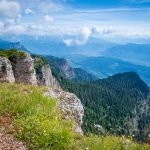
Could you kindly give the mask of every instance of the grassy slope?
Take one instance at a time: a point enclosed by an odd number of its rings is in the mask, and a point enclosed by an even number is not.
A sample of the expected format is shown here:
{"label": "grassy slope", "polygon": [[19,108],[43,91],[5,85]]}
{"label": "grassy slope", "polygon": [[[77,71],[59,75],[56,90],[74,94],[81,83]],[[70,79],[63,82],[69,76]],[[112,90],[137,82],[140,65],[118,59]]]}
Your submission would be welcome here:
{"label": "grassy slope", "polygon": [[51,98],[45,97],[42,95],[42,91],[46,90],[46,88],[32,87],[34,86],[20,84],[16,84],[0,83],[0,116],[4,116],[6,115],[11,117],[12,121],[12,125],[10,129],[13,134],[19,139],[26,142],[28,148],[32,150],[37,150],[41,149],[43,150],[47,149],[52,150],[70,150],[68,149],[77,150],[84,150],[88,147],[91,150],[149,150],[150,148],[148,145],[141,145],[134,143],[131,139],[123,137],[116,137],[112,136],[98,137],[93,135],[85,136],[80,136],[75,134],[72,130],[72,125],[70,121],[65,121],[61,119],[60,111],[56,106],[55,100]]}

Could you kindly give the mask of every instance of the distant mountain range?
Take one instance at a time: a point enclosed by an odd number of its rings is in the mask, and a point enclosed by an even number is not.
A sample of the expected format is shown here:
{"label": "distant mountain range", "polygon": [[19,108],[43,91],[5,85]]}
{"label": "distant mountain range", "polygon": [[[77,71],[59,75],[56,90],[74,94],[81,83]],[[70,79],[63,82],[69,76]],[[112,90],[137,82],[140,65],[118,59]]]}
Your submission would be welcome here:
{"label": "distant mountain range", "polygon": [[15,49],[24,51],[29,52],[20,42],[11,42],[0,39],[0,49],[8,50],[9,49]]}
{"label": "distant mountain range", "polygon": [[41,36],[37,37],[29,36],[20,36],[19,39],[20,42],[29,50],[33,53],[41,55],[50,55],[58,57],[63,57],[64,55],[79,54],[85,54],[91,56],[99,55],[100,54],[105,50],[115,45],[117,45],[112,42],[110,42],[102,39],[92,38],[89,39],[86,44],[82,45],[67,46],[63,41],[63,39],[73,38],[75,37],[69,36],[71,37],[66,36],[68,37],[62,36],[64,37],[52,36]]}
{"label": "distant mountain range", "polygon": [[[78,78],[74,78],[77,82],[82,77],[81,81],[86,80],[92,80],[96,78],[103,78],[122,72],[133,71],[139,74],[142,79],[150,86],[150,44],[134,44],[132,43],[123,45],[119,45],[103,40],[94,38],[90,38],[87,44],[78,46],[71,46],[69,47],[64,44],[61,38],[55,37],[41,37],[37,38],[29,37],[22,37],[21,40],[23,45],[19,42],[12,42],[0,40],[0,48],[5,49],[10,49],[12,48],[29,52],[28,49],[32,53],[45,55],[49,55],[49,54],[53,56],[66,58],[71,66],[71,67],[75,68],[74,73],[78,74]],[[94,56],[97,55],[97,57]]]}
{"label": "distant mountain range", "polygon": [[107,49],[107,50],[103,52],[103,55],[106,56],[114,58],[120,59],[136,64],[150,67],[150,44],[138,44],[128,43],[130,44],[121,45],[117,45]]}
{"label": "distant mountain range", "polygon": [[141,78],[149,85],[150,85],[150,67],[140,66],[142,65],[136,65],[125,61],[119,60],[121,59],[116,59],[109,57],[102,57],[104,56],[98,57],[89,57],[78,55],[71,55],[73,56],[66,57],[66,58],[70,64],[74,67],[76,67],[81,68],[90,73],[98,77],[99,78],[106,78],[106,77],[114,75],[114,74],[126,72],[133,71],[140,75]]}

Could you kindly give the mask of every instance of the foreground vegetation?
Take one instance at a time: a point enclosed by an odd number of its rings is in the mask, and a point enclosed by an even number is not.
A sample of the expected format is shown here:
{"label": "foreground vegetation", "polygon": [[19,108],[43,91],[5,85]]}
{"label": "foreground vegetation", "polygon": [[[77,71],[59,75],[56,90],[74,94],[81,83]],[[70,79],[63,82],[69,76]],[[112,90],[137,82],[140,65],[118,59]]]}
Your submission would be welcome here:
{"label": "foreground vegetation", "polygon": [[103,136],[99,137],[95,135],[91,135],[83,136],[77,135],[73,130],[71,121],[65,121],[61,119],[60,110],[56,107],[56,103],[54,99],[43,96],[42,92],[46,90],[46,88],[32,87],[34,86],[20,84],[16,84],[0,83],[0,116],[8,116],[12,119],[12,124],[10,128],[12,134],[17,138],[22,141],[26,142],[27,148],[33,150],[40,150],[38,149],[44,150],[48,149],[49,150],[83,150],[87,149],[92,150],[149,150],[150,146],[146,145],[141,145],[133,142],[131,139],[123,137],[107,136]]}

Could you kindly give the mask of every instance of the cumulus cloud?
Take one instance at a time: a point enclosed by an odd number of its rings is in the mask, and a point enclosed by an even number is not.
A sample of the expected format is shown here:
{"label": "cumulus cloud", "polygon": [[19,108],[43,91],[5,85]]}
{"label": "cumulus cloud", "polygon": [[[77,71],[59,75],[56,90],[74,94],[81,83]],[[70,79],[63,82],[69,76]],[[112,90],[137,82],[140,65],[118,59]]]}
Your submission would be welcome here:
{"label": "cumulus cloud", "polygon": [[91,29],[93,34],[107,35],[109,35],[115,33],[115,30],[111,27],[106,27],[96,26]]}
{"label": "cumulus cloud", "polygon": [[91,34],[91,30],[89,28],[85,27],[81,29],[80,30],[78,36],[74,39],[67,39],[63,40],[64,42],[67,46],[80,45],[84,45],[87,41],[89,38]]}
{"label": "cumulus cloud", "polygon": [[5,0],[1,0],[0,3],[0,18],[7,19],[16,19],[18,17],[20,9],[20,4],[18,2]]}
{"label": "cumulus cloud", "polygon": [[91,28],[85,27],[79,30],[79,32],[77,34],[76,38],[69,38],[62,41],[66,44],[66,46],[82,45],[86,44],[88,40],[90,37],[91,36],[95,34],[102,35],[104,36],[107,35],[113,34],[115,31],[110,27],[102,27],[96,26],[98,27],[93,27]]}
{"label": "cumulus cloud", "polygon": [[44,17],[44,21],[49,24],[51,24],[53,22],[54,18],[53,17],[49,15],[45,15]]}
{"label": "cumulus cloud", "polygon": [[33,12],[33,10],[29,8],[26,8],[24,11],[26,15],[32,14]]}
{"label": "cumulus cloud", "polygon": [[11,27],[10,25],[6,31],[6,33],[17,34],[24,34],[27,30],[27,28],[25,26],[21,25],[12,25]]}

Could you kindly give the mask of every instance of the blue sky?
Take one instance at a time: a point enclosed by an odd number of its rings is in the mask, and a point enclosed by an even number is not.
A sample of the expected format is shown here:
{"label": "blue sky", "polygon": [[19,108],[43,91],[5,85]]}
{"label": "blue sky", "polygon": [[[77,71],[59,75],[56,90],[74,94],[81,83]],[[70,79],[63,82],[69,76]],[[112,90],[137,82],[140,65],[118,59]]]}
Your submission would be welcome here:
{"label": "blue sky", "polygon": [[59,35],[62,39],[67,45],[71,45],[78,44],[76,45],[84,44],[92,36],[100,38],[107,38],[109,39],[118,37],[141,38],[150,38],[150,0],[0,0],[0,35],[23,35],[25,34],[35,36],[48,36]]}
{"label": "blue sky", "polygon": [[150,5],[149,0],[72,0],[72,1],[70,0],[69,3],[70,4],[75,7],[79,7],[90,8],[97,8],[95,7],[99,8],[102,7],[100,8],[117,7],[149,7]]}

